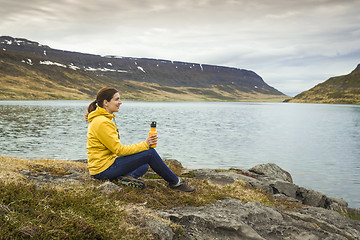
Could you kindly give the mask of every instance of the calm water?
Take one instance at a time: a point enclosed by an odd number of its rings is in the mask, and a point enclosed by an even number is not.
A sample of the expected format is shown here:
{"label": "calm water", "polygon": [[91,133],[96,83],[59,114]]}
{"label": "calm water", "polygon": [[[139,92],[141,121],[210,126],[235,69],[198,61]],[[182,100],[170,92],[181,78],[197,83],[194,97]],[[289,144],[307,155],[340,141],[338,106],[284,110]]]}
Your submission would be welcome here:
{"label": "calm water", "polygon": [[[157,149],[161,157],[178,159],[186,168],[221,168],[238,167],[246,169],[261,163],[273,162],[291,173],[297,185],[322,192],[329,196],[344,198],[353,207],[360,207],[360,106],[352,105],[331,105],[280,103],[237,103],[189,102],[124,102],[116,118],[123,145],[143,141],[148,134],[150,121],[156,120],[158,124],[159,143]],[[29,158],[86,159],[86,137],[87,123],[83,121],[83,115],[89,101],[0,101],[0,154],[14,157]]]}

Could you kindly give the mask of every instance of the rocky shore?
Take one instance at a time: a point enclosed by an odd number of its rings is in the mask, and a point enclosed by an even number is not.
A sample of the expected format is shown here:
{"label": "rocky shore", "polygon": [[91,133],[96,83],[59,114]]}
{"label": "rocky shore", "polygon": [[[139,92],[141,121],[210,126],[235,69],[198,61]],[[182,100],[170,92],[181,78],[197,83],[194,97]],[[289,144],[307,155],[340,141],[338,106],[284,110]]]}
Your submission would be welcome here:
{"label": "rocky shore", "polygon": [[[359,219],[360,209],[349,208],[346,202],[342,199],[328,197],[321,193],[311,189],[306,189],[293,183],[291,174],[272,163],[259,165],[247,170],[234,168],[227,170],[203,169],[183,170],[183,174],[199,180],[207,181],[211,184],[223,186],[230,186],[237,181],[242,181],[253,188],[260,189],[273,197],[293,204],[292,208],[279,205],[275,207],[265,206],[257,202],[246,202],[233,198],[225,198],[204,206],[177,206],[170,209],[147,209],[153,213],[149,215],[140,214],[148,208],[144,205],[138,205],[132,214],[156,239],[256,239],[312,240],[333,239],[339,240],[360,239],[360,221],[355,219]],[[74,169],[69,174],[56,176],[46,171],[37,172],[32,170],[20,170],[20,173],[28,179],[38,183],[38,188],[42,188],[44,183],[57,182],[65,183],[73,181],[86,181],[90,179],[79,177],[84,173]],[[115,193],[122,194],[123,188],[110,182],[105,182],[96,187],[104,194]],[[173,228],[173,223],[181,226],[182,231]],[[163,181],[161,180],[145,179],[145,181]],[[175,161],[177,165],[181,164]]]}
{"label": "rocky shore", "polygon": [[236,180],[242,180],[255,188],[263,189],[268,193],[278,198],[285,199],[301,205],[301,207],[288,210],[264,206],[258,203],[250,202],[245,203],[239,200],[228,198],[211,205],[203,207],[176,208],[165,211],[159,211],[159,215],[179,224],[184,227],[187,239],[276,239],[301,240],[360,239],[360,221],[344,218],[344,214],[360,216],[360,209],[349,208],[344,200],[336,198],[330,198],[319,192],[313,190],[300,187],[293,183],[291,175],[274,164],[262,164],[245,171],[241,169],[231,169],[234,171],[220,171],[208,169],[191,170],[195,177],[208,180],[216,184],[230,184]]}

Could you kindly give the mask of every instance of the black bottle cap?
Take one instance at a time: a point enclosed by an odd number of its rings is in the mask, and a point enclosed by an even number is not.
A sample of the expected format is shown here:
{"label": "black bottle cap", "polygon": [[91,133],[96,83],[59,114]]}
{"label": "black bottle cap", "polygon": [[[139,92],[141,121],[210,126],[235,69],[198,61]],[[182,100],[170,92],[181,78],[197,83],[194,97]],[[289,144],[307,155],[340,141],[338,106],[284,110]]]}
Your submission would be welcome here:
{"label": "black bottle cap", "polygon": [[152,128],[156,128],[156,121],[153,121],[150,126]]}

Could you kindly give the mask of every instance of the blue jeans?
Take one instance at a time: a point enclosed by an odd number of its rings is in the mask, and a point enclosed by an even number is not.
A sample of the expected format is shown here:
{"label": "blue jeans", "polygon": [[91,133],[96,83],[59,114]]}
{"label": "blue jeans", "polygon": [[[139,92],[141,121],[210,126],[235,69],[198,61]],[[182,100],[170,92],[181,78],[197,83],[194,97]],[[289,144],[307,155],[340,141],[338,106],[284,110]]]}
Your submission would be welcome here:
{"label": "blue jeans", "polygon": [[179,179],[167,166],[158,154],[154,148],[149,148],[151,149],[138,153],[122,157],[117,157],[112,165],[107,169],[100,173],[92,176],[95,178],[102,180],[112,180],[117,178],[117,177],[129,175],[133,177],[138,178],[144,175],[148,171],[149,166],[159,175],[170,184],[174,184],[178,183]]}

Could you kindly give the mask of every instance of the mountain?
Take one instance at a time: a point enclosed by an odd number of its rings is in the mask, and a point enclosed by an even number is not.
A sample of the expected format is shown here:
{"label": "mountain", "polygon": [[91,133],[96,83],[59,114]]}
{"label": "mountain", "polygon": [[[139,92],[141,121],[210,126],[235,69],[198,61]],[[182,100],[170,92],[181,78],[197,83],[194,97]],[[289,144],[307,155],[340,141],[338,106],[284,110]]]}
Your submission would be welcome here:
{"label": "mountain", "polygon": [[297,95],[293,98],[288,101],[291,102],[314,103],[323,103],[346,104],[360,104],[360,64],[349,74],[330,78],[326,81],[317,85],[309,90],[301,93]]}
{"label": "mountain", "polygon": [[96,94],[97,90],[104,86],[112,86],[119,89],[123,99],[132,100],[153,100],[172,101],[181,100],[200,101],[204,100],[217,101],[247,101],[274,100],[281,101],[287,97],[282,93],[265,83],[262,78],[252,71],[227,67],[154,59],[94,55],[53,49],[45,45],[25,39],[2,36],[0,40],[0,99],[92,99]]}

